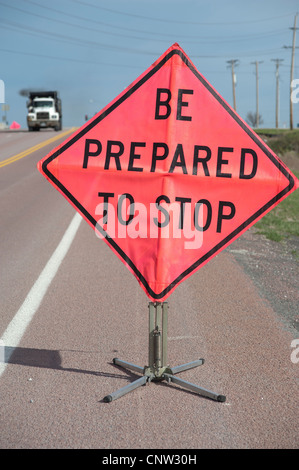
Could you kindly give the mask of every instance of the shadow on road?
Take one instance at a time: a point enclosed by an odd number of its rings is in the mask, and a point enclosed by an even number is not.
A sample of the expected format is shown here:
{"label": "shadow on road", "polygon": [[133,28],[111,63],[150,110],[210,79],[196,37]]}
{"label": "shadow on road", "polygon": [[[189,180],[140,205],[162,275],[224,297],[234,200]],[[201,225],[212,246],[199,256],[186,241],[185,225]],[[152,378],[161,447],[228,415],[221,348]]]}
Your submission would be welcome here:
{"label": "shadow on road", "polygon": [[[114,374],[103,372],[70,367],[62,367],[62,361],[61,354],[59,350],[38,349],[32,348],[4,346],[4,363],[26,366],[41,368],[46,368],[56,370],[86,374],[105,377],[120,378],[120,379],[128,380],[128,375]],[[79,351],[67,351],[70,352],[79,353],[84,351]],[[131,377],[135,376],[133,373]]]}

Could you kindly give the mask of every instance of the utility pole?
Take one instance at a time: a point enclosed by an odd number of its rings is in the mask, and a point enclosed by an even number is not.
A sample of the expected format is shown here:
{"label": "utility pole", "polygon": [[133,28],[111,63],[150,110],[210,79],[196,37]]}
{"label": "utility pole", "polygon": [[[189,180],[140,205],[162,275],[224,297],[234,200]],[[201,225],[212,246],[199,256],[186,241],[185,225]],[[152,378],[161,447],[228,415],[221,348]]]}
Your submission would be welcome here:
{"label": "utility pole", "polygon": [[234,69],[235,64],[237,66],[239,61],[238,59],[228,60],[227,62],[231,68],[232,72],[232,79],[233,97],[233,105],[235,112],[236,110],[236,98],[235,91],[236,77]]}
{"label": "utility pole", "polygon": [[290,87],[290,129],[293,129],[293,105],[291,97],[292,93],[292,85],[294,69],[294,58],[295,54],[296,30],[296,26],[297,18],[298,14],[296,13],[294,21],[294,26],[293,28],[289,28],[293,30],[293,36],[292,53],[291,68]]}
{"label": "utility pole", "polygon": [[9,112],[10,106],[7,104],[2,104],[2,110],[4,113],[4,115],[2,117],[2,121],[4,122],[5,126],[8,126],[7,113],[8,110]]}
{"label": "utility pole", "polygon": [[276,128],[280,127],[279,126],[279,66],[282,61],[283,63],[283,59],[270,59],[276,63],[276,116],[275,120],[276,124]]}
{"label": "utility pole", "polygon": [[294,26],[289,28],[294,31],[293,32],[293,41],[292,46],[284,46],[284,48],[292,48],[291,68],[290,81],[290,128],[292,131],[293,127],[293,113],[292,92],[292,85],[294,69],[294,62],[295,52],[296,44],[295,46],[296,38],[296,30],[298,29],[296,26],[298,13],[296,13],[294,20]]}
{"label": "utility pole", "polygon": [[256,70],[256,126],[258,129],[259,125],[259,86],[258,82],[259,78],[258,71],[258,64],[263,62],[261,61],[254,61],[256,62],[252,62],[252,64],[255,64]]}

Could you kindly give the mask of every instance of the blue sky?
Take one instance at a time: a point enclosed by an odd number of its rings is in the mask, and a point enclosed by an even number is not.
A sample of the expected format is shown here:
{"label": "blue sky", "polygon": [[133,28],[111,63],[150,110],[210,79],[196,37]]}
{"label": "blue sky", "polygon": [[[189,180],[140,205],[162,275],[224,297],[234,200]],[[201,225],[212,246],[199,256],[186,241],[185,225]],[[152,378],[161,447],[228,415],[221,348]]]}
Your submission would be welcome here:
{"label": "blue sky", "polygon": [[[237,112],[245,119],[248,112],[256,110],[256,79],[254,62],[259,61],[259,109],[264,122],[261,127],[275,127],[275,91],[276,83],[274,59],[283,59],[280,65],[280,127],[289,127],[289,94],[291,50],[283,47],[292,45],[292,28],[299,3],[294,0],[108,0],[0,0],[0,78],[5,82],[5,101],[10,107],[8,114],[9,123],[15,120],[26,128],[26,99],[18,94],[20,90],[26,88],[50,89],[59,90],[62,99],[64,127],[83,125],[85,114],[91,117],[98,112],[143,72],[173,43],[178,42],[199,70],[229,104],[233,105],[231,70],[226,62],[232,59],[239,61],[236,71],[237,84],[236,89]],[[294,78],[299,78],[299,49],[296,49]],[[299,122],[299,103],[293,105],[295,127]],[[296,41],[299,47],[299,30]]]}

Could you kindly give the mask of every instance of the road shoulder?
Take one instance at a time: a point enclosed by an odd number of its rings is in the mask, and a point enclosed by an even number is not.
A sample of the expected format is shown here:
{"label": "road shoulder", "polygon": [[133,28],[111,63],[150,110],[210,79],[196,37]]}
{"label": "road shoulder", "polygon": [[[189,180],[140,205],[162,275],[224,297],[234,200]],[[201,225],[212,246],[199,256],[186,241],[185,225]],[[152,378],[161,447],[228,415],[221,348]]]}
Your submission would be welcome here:
{"label": "road shoulder", "polygon": [[289,238],[282,242],[276,242],[269,240],[265,237],[257,234],[253,226],[231,245],[227,249],[234,257],[254,283],[258,290],[261,297],[268,301],[285,329],[291,333],[295,339],[299,334],[299,314],[298,310],[299,300],[299,261],[298,257],[299,251],[299,240],[297,237]]}

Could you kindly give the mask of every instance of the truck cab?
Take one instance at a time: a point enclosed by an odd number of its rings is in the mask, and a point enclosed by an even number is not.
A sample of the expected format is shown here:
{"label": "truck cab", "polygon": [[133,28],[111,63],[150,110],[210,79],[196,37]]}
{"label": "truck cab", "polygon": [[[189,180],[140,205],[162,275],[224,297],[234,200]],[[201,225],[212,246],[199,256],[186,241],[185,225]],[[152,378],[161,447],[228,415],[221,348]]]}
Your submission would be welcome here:
{"label": "truck cab", "polygon": [[27,104],[28,109],[27,118],[28,131],[39,130],[42,128],[53,128],[57,131],[62,130],[61,102],[57,95],[57,92],[48,92],[48,96],[46,92],[38,92],[34,93],[30,93],[30,98]]}

